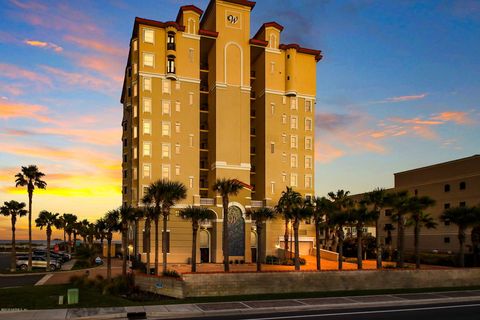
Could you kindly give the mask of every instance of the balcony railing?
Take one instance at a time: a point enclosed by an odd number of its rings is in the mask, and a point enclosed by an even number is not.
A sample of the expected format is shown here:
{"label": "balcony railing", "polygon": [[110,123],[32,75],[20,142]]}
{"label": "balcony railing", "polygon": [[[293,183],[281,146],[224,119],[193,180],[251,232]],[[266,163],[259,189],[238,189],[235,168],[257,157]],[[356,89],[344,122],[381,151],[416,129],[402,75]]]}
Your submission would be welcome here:
{"label": "balcony railing", "polygon": [[203,81],[200,85],[200,91],[202,92],[206,92],[210,91],[208,89],[208,85],[207,83],[203,83]]}
{"label": "balcony railing", "polygon": [[209,111],[209,109],[208,104],[203,104],[200,106],[200,110],[203,111]]}
{"label": "balcony railing", "polygon": [[200,205],[211,206],[215,205],[214,204],[214,199],[212,198],[200,198]]}
{"label": "balcony railing", "polygon": [[167,50],[171,50],[175,51],[176,50],[176,46],[175,43],[167,43]]}

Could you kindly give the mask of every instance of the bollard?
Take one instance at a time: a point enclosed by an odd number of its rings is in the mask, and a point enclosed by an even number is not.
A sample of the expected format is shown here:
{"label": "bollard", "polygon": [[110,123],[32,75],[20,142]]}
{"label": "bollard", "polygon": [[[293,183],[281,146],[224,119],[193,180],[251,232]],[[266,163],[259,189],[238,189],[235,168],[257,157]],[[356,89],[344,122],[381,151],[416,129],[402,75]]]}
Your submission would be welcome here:
{"label": "bollard", "polygon": [[58,304],[61,305],[65,304],[64,303],[64,296],[62,295],[60,295],[58,300]]}

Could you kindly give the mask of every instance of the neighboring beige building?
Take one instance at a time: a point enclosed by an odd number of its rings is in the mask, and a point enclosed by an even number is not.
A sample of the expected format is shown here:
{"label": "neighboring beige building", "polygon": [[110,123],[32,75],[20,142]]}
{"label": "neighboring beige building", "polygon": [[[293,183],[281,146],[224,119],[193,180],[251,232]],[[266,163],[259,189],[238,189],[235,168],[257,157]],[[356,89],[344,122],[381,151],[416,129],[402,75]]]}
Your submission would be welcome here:
{"label": "neighboring beige building", "polygon": [[[462,206],[474,206],[480,204],[480,154],[469,157],[397,173],[394,174],[395,180],[395,187],[386,191],[391,192],[407,190],[410,195],[427,196],[433,198],[436,202],[435,206],[427,210],[438,224],[435,230],[422,228],[420,240],[420,251],[431,252],[435,250],[439,252],[457,252],[459,247],[458,238],[458,227],[451,223],[441,221],[440,216],[446,208]],[[391,221],[391,211],[387,209],[382,211],[381,220],[381,239],[384,244],[387,234],[384,230],[385,224],[391,224],[396,228],[396,223]],[[408,227],[405,233],[405,247],[407,251],[413,251],[413,227]],[[471,249],[470,228],[467,232],[467,253]],[[395,229],[392,233],[393,247],[396,247],[397,233]]]}
{"label": "neighboring beige building", "polygon": [[[188,188],[188,198],[174,208],[170,217],[168,235],[169,263],[187,263],[191,254],[191,224],[179,217],[178,210],[188,205],[206,206],[216,213],[217,219],[206,223],[199,233],[198,262],[222,262],[222,215],[221,200],[211,187],[218,178],[237,179],[246,185],[237,197],[232,197],[230,205],[230,251],[232,260],[252,261],[256,251],[257,235],[253,224],[246,215],[247,209],[275,205],[286,186],[291,186],[305,196],[314,195],[314,141],[315,131],[314,116],[316,88],[316,63],[322,58],[321,51],[303,48],[296,44],[281,45],[282,26],[275,22],[265,23],[252,39],[250,27],[250,14],[256,2],[242,0],[211,0],[205,12],[193,5],[181,7],[175,21],[164,22],[135,18],[121,101],[124,107],[123,130],[123,203],[142,207],[141,200],[149,184],[162,178],[183,182]],[[283,236],[284,221],[279,219],[267,224],[264,237],[268,254],[275,254]],[[313,248],[314,226],[303,225],[301,231],[301,254],[309,254]],[[144,237],[142,220],[137,234],[135,250],[144,260],[148,239]],[[153,262],[154,236],[150,240]]]}

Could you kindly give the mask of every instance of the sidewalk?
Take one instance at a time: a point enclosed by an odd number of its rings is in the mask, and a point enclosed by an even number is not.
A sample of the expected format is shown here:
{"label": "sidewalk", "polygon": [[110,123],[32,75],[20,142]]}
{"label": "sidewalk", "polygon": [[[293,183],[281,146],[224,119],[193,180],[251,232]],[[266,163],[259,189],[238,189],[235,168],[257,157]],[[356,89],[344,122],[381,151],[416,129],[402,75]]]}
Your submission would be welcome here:
{"label": "sidewalk", "polygon": [[379,307],[431,304],[462,302],[480,302],[480,290],[468,290],[464,291],[450,291],[430,293],[420,293],[339,297],[315,298],[296,299],[245,301],[214,303],[160,305],[125,307],[97,308],[35,310],[21,311],[0,309],[0,319],[18,320],[37,319],[53,320],[76,319],[80,320],[95,319],[127,319],[127,313],[134,312],[146,312],[148,318],[176,318],[202,316],[216,316],[238,314],[257,314],[275,311],[284,312],[306,310],[325,310],[346,308]]}

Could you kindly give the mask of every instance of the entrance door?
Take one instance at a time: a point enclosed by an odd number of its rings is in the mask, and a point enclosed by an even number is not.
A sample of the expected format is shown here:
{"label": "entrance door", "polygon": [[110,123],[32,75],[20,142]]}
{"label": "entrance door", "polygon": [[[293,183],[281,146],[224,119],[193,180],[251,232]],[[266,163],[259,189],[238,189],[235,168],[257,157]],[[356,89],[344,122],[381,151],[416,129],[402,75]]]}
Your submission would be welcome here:
{"label": "entrance door", "polygon": [[250,238],[251,240],[251,254],[252,262],[255,263],[257,262],[258,239],[256,233],[252,231],[251,234]]}
{"label": "entrance door", "polygon": [[200,250],[200,262],[203,263],[209,263],[210,261],[210,236],[208,231],[206,230],[201,230],[199,234]]}

